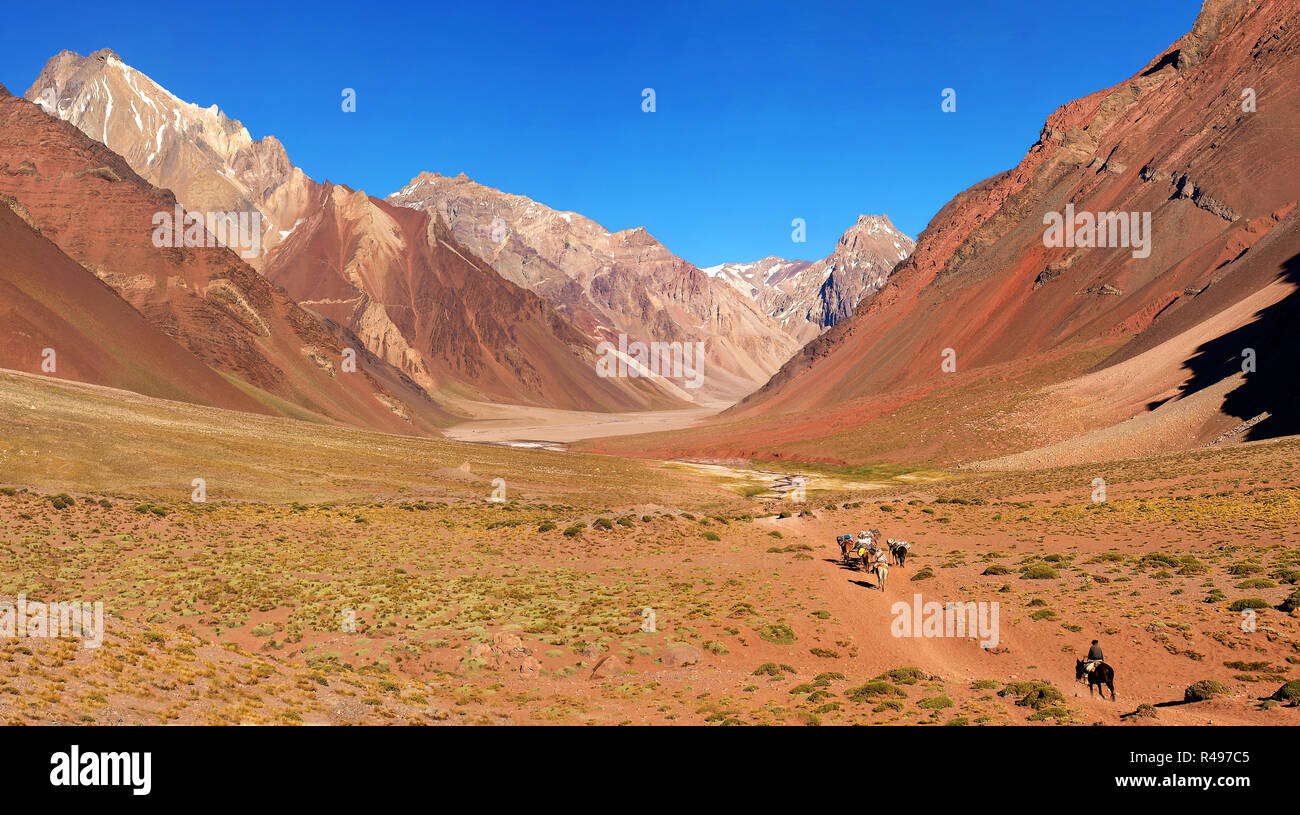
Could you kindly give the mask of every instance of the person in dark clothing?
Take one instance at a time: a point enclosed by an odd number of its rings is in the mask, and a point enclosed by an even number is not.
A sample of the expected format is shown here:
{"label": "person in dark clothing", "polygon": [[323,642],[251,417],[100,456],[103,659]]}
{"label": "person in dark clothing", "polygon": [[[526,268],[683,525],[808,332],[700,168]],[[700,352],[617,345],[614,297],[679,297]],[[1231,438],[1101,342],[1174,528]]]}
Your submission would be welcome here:
{"label": "person in dark clothing", "polygon": [[1095,665],[1104,660],[1103,652],[1098,640],[1093,640],[1089,649],[1086,661],[1086,670],[1091,671]]}

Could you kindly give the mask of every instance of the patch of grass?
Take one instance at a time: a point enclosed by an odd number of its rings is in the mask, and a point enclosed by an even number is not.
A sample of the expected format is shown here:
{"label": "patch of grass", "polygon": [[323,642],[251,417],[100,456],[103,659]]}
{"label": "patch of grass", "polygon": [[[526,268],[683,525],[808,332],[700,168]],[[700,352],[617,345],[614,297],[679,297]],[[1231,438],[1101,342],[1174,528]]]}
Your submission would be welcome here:
{"label": "patch of grass", "polygon": [[933,697],[923,698],[917,702],[917,706],[924,709],[935,710],[939,710],[952,707],[954,703],[951,698],[945,695],[938,695]]}
{"label": "patch of grass", "polygon": [[1059,576],[1057,572],[1053,567],[1046,563],[1035,563],[1027,565],[1021,569],[1021,579],[1057,579]]}
{"label": "patch of grass", "polygon": [[902,685],[912,685],[924,680],[929,679],[929,675],[920,669],[912,666],[906,666],[898,668],[892,669],[881,674],[877,679],[887,679]]}
{"label": "patch of grass", "polygon": [[1250,598],[1243,598],[1233,601],[1229,606],[1230,611],[1237,612],[1248,609],[1262,609],[1271,607],[1267,601],[1261,598],[1255,597]]}
{"label": "patch of grass", "polygon": [[1029,721],[1061,720],[1069,719],[1071,715],[1069,709],[1063,706],[1050,706],[1037,711],[1029,717]]}
{"label": "patch of grass", "polygon": [[787,625],[780,623],[766,625],[758,630],[759,637],[765,641],[776,644],[783,645],[793,644],[797,639],[795,632]]}
{"label": "patch of grass", "polygon": [[888,697],[906,697],[906,693],[900,688],[888,682],[881,680],[872,680],[860,686],[846,690],[843,695],[851,701],[860,703]]}

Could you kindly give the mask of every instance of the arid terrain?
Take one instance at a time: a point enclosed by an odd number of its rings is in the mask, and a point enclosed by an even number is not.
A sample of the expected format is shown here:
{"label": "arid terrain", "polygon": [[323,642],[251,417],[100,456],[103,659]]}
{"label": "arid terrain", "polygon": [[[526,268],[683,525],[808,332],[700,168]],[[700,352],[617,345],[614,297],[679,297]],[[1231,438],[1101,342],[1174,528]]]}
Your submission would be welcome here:
{"label": "arid terrain", "polygon": [[[961,48],[875,37],[870,70],[831,43],[861,8],[801,19],[751,15],[791,49],[764,60],[725,58],[735,21],[722,39],[698,32],[658,60],[686,77],[655,89],[598,61],[635,48],[577,25],[618,16],[621,6],[521,27],[554,43],[546,56],[497,42],[522,15],[493,7],[481,51],[453,58],[472,31],[449,24],[427,86],[399,86],[394,54],[339,48],[312,83],[280,82],[289,44],[222,51],[218,82],[132,35],[133,52],[44,50],[22,97],[0,86],[0,724],[547,724],[1300,725],[1300,195],[1300,8],[1294,0],[1205,0],[1199,12],[1148,8],[1140,30],[1098,31],[1106,47],[1037,88],[1003,86],[1034,65],[999,61],[977,34]],[[972,31],[1019,37],[1041,14],[956,4],[915,18],[964,13]],[[25,617],[28,603],[102,603],[105,622],[52,633]],[[867,546],[837,542],[866,531],[911,545],[886,571],[866,568]],[[1116,695],[1099,697],[1081,675],[1090,644],[1103,648]],[[779,55],[792,70],[776,93],[758,78]],[[334,169],[372,183],[370,192],[330,178]],[[778,117],[753,113],[770,95],[786,107]]]}
{"label": "arid terrain", "polygon": [[[806,501],[766,497],[706,468],[375,434],[274,417],[250,417],[21,374],[0,374],[0,465],[12,485],[0,490],[3,598],[104,601],[107,622],[103,646],[85,650],[77,640],[6,639],[0,719],[7,723],[531,723],[1300,724],[1300,710],[1271,698],[1300,666],[1300,612],[1278,610],[1300,600],[1300,442],[1292,438],[1143,460],[1005,474],[890,468],[810,472]],[[998,602],[998,640],[985,649],[972,637],[893,637],[893,605],[921,599]],[[834,536],[867,527],[914,543],[911,557],[878,592],[872,577],[841,565]],[[1074,679],[1074,658],[1098,637],[1117,671],[1115,702],[1093,698]],[[1184,702],[1186,688],[1209,679],[1222,687],[1205,701]],[[191,501],[191,479],[206,478],[207,502]],[[506,501],[489,502],[494,477],[506,479]],[[1241,606],[1254,606],[1255,630],[1243,630]],[[1092,502],[1097,477],[1107,480],[1107,501]],[[87,434],[88,415],[103,432]]]}

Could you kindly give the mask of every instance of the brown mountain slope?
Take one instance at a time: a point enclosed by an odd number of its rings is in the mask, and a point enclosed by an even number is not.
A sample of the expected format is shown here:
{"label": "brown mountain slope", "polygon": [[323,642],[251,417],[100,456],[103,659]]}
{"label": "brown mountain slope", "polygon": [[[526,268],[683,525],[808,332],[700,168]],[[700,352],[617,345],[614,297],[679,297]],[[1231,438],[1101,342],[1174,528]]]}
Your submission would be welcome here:
{"label": "brown mountain slope", "polygon": [[[343,188],[314,181],[290,163],[285,149],[273,136],[254,141],[246,128],[217,109],[185,102],[105,48],[85,58],[66,50],[52,58],[27,92],[27,99],[117,151],[142,178],[173,191],[187,211],[260,213],[262,252],[246,258],[312,310],[337,322],[340,337],[352,330],[375,359],[383,359],[423,388],[476,398],[594,410],[640,409],[681,405],[669,390],[645,380],[599,378],[595,371],[594,343],[581,336],[543,302],[524,295],[453,240],[433,241],[419,222],[390,214],[392,207]],[[295,244],[281,253],[281,244],[289,240]]]}
{"label": "brown mountain slope", "polygon": [[[13,208],[0,204],[0,367],[125,389],[152,396],[219,407],[258,412],[270,412],[149,323],[114,290],[72,260],[25,222]],[[54,371],[43,370],[44,350],[54,350]]]}
{"label": "brown mountain slope", "polygon": [[175,212],[175,197],[143,181],[119,155],[33,104],[5,93],[0,96],[0,191],[21,203],[36,228],[70,257],[113,287],[152,324],[212,367],[251,386],[250,393],[278,412],[327,417],[331,420],[394,432],[427,432],[450,418],[412,384],[388,393],[360,364],[355,374],[341,371],[342,347],[316,319],[267,282],[232,251],[221,247],[155,247],[154,215]]}
{"label": "brown mountain slope", "polygon": [[[1161,431],[1132,426],[1113,431],[1130,450],[1148,452],[1205,444],[1255,421],[1255,434],[1295,426],[1275,415],[1295,410],[1281,350],[1293,343],[1284,321],[1270,317],[1295,299],[1287,280],[1242,317],[1218,316],[1282,278],[1293,278],[1300,237],[1294,205],[1300,190],[1300,88],[1300,10],[1293,2],[1210,0],[1190,32],[1127,82],[1065,105],[1049,117],[1038,141],[1016,168],[965,191],[941,210],[882,290],[847,319],[810,343],[760,390],[723,417],[732,424],[701,431],[699,452],[864,460],[881,457],[962,460],[1054,444],[1157,412]],[[1151,213],[1150,255],[1139,247],[1059,248],[1045,246],[1045,218],[1070,206],[1076,211]],[[1134,358],[1177,337],[1180,342],[1144,359],[1156,372],[1120,378],[1108,389],[1091,388],[1075,378]],[[1248,391],[1265,396],[1243,399],[1228,378],[1239,375],[1245,347],[1228,348],[1249,333],[1261,358]],[[659,453],[693,447],[695,439],[646,442]],[[1246,88],[1258,99],[1256,111],[1242,110]],[[948,348],[957,371],[942,368]],[[1202,391],[1197,410],[1184,402]]]}
{"label": "brown mountain slope", "polygon": [[459,242],[487,262],[504,277],[544,297],[583,333],[592,347],[605,340],[617,344],[620,333],[630,342],[704,342],[704,378],[693,387],[685,384],[690,377],[673,378],[681,396],[704,402],[732,402],[758,387],[799,347],[799,337],[771,316],[751,295],[707,274],[676,255],[642,227],[612,232],[593,220],[572,212],[560,212],[521,195],[510,194],[476,183],[463,174],[452,178],[425,172],[385,200],[401,206],[438,213]]}
{"label": "brown mountain slope", "polygon": [[680,405],[645,379],[600,378],[596,370],[594,347],[542,299],[500,277],[454,239],[440,217],[390,204],[341,186],[321,185],[318,205],[270,256],[263,272],[306,307],[353,331],[373,352],[405,372],[431,392],[452,391],[476,398],[577,409],[627,410]]}

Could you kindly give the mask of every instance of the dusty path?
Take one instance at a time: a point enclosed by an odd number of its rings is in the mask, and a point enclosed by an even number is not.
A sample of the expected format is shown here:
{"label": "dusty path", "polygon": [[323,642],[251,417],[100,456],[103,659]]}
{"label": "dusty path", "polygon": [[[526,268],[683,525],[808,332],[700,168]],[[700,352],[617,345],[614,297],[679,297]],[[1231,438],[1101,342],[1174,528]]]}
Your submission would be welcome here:
{"label": "dusty path", "polygon": [[[1047,680],[1057,687],[1080,716],[1079,723],[1123,724],[1140,703],[1159,706],[1158,724],[1257,724],[1277,719],[1246,704],[1211,701],[1188,705],[1179,704],[1186,686],[1212,675],[1225,657],[1243,658],[1226,652],[1197,663],[1154,646],[1131,627],[1109,635],[1100,632],[1116,623],[1095,614],[1086,599],[1074,599],[1070,590],[1054,590],[1049,604],[1061,614],[1090,624],[1076,634],[1062,631],[1053,624],[1028,620],[1025,591],[1038,591],[1033,582],[977,577],[985,564],[973,563],[963,569],[936,569],[936,577],[916,582],[911,578],[926,565],[936,567],[956,554],[996,549],[1025,551],[1024,543],[981,536],[977,543],[964,536],[940,534],[901,524],[882,530],[886,536],[915,542],[906,567],[891,566],[885,590],[878,592],[874,576],[841,565],[834,537],[868,523],[837,514],[826,518],[763,519],[760,523],[780,530],[787,541],[798,541],[813,546],[812,559],[789,567],[807,572],[806,583],[820,586],[828,610],[849,627],[860,650],[857,664],[868,677],[899,666],[914,666],[945,679],[951,689],[966,689],[976,680]],[[985,600],[1000,602],[997,646],[988,651],[973,637],[900,637],[891,632],[896,602],[911,604],[918,593],[924,602]],[[1116,702],[1089,697],[1088,685],[1074,681],[1074,656],[1083,653],[1094,636],[1102,638],[1109,662],[1116,667]],[[1065,550],[1067,541],[1049,541],[1044,551]],[[1094,542],[1083,550],[1105,551],[1108,547]],[[998,584],[1012,583],[1012,592],[998,593]],[[1260,684],[1259,694],[1274,688]]]}

